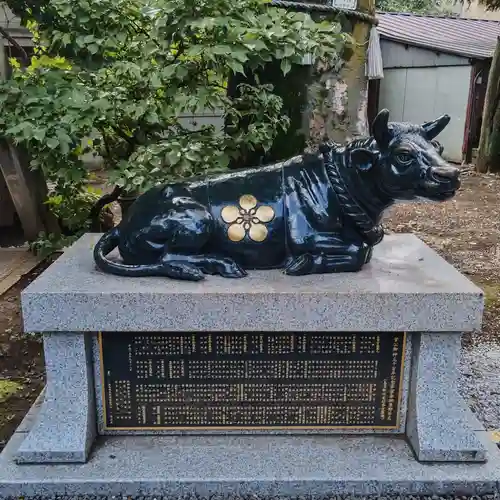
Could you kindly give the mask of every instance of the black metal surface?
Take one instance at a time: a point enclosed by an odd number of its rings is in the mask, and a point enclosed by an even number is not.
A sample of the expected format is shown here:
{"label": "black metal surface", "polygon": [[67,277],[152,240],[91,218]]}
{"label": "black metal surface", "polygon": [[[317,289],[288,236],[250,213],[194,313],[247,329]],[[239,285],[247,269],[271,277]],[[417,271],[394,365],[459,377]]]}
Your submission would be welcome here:
{"label": "black metal surface", "polygon": [[168,429],[253,428],[262,427],[317,428],[336,427],[359,428],[366,427],[397,428],[405,336],[401,333],[298,333],[294,334],[256,333],[225,334],[102,333],[100,339],[106,427],[110,429]]}
{"label": "black metal surface", "polygon": [[[373,138],[353,141],[345,147],[335,144],[324,144],[316,154],[302,155],[282,163],[169,185],[152,188],[137,199],[118,226],[103,236],[94,249],[95,262],[102,271],[125,276],[166,276],[171,278],[196,281],[203,279],[205,274],[216,274],[226,277],[237,278],[245,276],[247,269],[284,268],[286,274],[295,276],[309,274],[359,271],[371,258],[373,247],[383,239],[383,231],[380,224],[383,212],[397,200],[413,200],[422,197],[437,201],[449,200],[459,187],[459,170],[445,162],[432,140],[450,123],[447,115],[422,125],[388,122],[389,114],[386,109],[376,116],[373,126]],[[106,256],[117,246],[124,262],[113,261]]]}

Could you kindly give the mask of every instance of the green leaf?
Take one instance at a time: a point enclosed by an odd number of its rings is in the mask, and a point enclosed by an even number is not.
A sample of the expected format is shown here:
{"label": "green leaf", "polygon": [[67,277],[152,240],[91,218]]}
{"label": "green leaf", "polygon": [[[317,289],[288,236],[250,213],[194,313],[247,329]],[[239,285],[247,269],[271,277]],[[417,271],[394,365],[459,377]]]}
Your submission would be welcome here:
{"label": "green leaf", "polygon": [[162,70],[162,76],[167,79],[171,77],[175,74],[177,67],[174,65],[169,65]]}
{"label": "green leaf", "polygon": [[233,52],[229,46],[225,45],[219,45],[212,47],[211,50],[214,54],[222,55],[225,54],[229,54]]}
{"label": "green leaf", "polygon": [[23,129],[23,135],[24,139],[30,139],[33,135],[33,126],[31,123],[27,122],[26,123]]}
{"label": "green leaf", "polygon": [[231,61],[227,63],[230,68],[235,74],[240,73],[244,75],[245,74],[243,65],[240,63],[236,61]]}
{"label": "green leaf", "polygon": [[155,124],[159,123],[159,117],[156,111],[152,111],[148,113],[147,118],[148,123]]}
{"label": "green leaf", "polygon": [[125,32],[120,32],[116,34],[116,36],[117,40],[121,43],[125,43],[127,40],[127,33]]}
{"label": "green leaf", "polygon": [[188,151],[184,156],[187,160],[195,162],[196,161],[200,160],[200,156],[195,152],[193,151]]}
{"label": "green leaf", "polygon": [[27,125],[26,121],[22,123],[18,124],[13,127],[9,128],[6,130],[6,134],[13,136],[15,136],[22,132],[23,132]]}
{"label": "green leaf", "polygon": [[88,46],[88,51],[92,54],[96,54],[99,50],[99,46],[97,44],[93,43]]}
{"label": "green leaf", "polygon": [[159,88],[163,86],[162,82],[156,73],[153,73],[151,77],[151,84],[153,87],[154,88]]}
{"label": "green leaf", "polygon": [[143,50],[145,55],[150,56],[158,51],[158,48],[155,42],[153,41],[151,41],[147,43]]}
{"label": "green leaf", "polygon": [[196,45],[191,47],[186,51],[186,55],[190,57],[194,57],[198,56],[202,54],[204,50],[204,47],[202,46]]}
{"label": "green leaf", "polygon": [[111,105],[110,101],[104,98],[94,101],[92,104],[94,107],[100,110],[105,111],[111,107]]}
{"label": "green leaf", "polygon": [[57,136],[60,142],[63,143],[71,144],[72,142],[72,140],[70,136],[63,130],[58,130],[56,133]]}
{"label": "green leaf", "polygon": [[176,75],[177,77],[182,79],[186,77],[187,76],[189,71],[188,70],[185,66],[179,65],[178,65],[175,70]]}
{"label": "green leaf", "polygon": [[232,50],[231,53],[232,57],[233,57],[239,61],[241,62],[245,62],[248,61],[248,57],[247,52],[241,49],[236,49],[238,50]]}
{"label": "green leaf", "polygon": [[250,42],[246,42],[246,46],[251,50],[258,51],[266,50],[267,46],[265,42],[259,39],[255,39]]}
{"label": "green leaf", "polygon": [[181,156],[176,152],[172,151],[172,152],[167,153],[166,157],[170,165],[176,165],[181,160]]}
{"label": "green leaf", "polygon": [[285,76],[290,72],[291,68],[291,62],[287,59],[283,59],[281,62],[280,67],[282,71]]}
{"label": "green leaf", "polygon": [[33,137],[39,141],[43,141],[45,137],[46,133],[44,129],[36,128],[33,133]]}
{"label": "green leaf", "polygon": [[230,157],[225,153],[223,153],[217,157],[217,161],[221,167],[225,168],[229,165],[230,161]]}
{"label": "green leaf", "polygon": [[50,149],[54,149],[58,147],[59,145],[59,140],[58,140],[55,138],[49,138],[47,141],[47,145]]}
{"label": "green leaf", "polygon": [[65,33],[62,37],[61,41],[63,45],[67,46],[68,45],[71,43],[71,35],[69,33]]}

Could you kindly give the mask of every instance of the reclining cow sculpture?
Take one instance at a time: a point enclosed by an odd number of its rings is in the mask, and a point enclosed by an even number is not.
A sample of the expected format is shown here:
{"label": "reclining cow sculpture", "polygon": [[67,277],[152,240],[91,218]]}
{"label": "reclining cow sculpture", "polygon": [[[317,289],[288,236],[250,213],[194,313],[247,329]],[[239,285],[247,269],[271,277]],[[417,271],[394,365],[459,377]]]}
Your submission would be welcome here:
{"label": "reclining cow sculpture", "polygon": [[[270,269],[281,268],[289,275],[359,271],[370,259],[373,247],[383,239],[383,231],[380,222],[384,210],[398,200],[410,200],[422,197],[435,201],[443,201],[451,198],[459,187],[459,171],[441,158],[442,148],[434,139],[449,123],[450,118],[446,115],[420,126],[406,123],[388,123],[389,112],[383,109],[373,122],[373,138],[352,141],[349,145],[323,144],[317,154],[305,154],[277,164],[152,188],[137,199],[119,225],[102,236],[94,250],[95,263],[102,271],[123,276],[166,276],[171,278],[195,281],[202,280],[206,274],[235,278],[244,277],[249,269]],[[106,256],[117,246],[123,262],[109,260]]]}

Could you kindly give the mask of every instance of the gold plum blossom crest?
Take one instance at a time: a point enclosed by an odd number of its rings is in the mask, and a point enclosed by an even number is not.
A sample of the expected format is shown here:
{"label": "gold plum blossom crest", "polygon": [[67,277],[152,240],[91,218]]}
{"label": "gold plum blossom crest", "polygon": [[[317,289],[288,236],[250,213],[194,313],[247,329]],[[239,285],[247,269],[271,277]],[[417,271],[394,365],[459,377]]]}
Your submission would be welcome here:
{"label": "gold plum blossom crest", "polygon": [[265,224],[273,220],[275,213],[272,207],[264,205],[257,207],[258,200],[252,195],[244,195],[239,198],[238,206],[232,205],[224,207],[221,212],[221,217],[223,221],[230,225],[228,229],[228,238],[234,242],[238,242],[244,239],[247,234],[252,241],[261,242],[265,240],[268,234],[268,230]]}

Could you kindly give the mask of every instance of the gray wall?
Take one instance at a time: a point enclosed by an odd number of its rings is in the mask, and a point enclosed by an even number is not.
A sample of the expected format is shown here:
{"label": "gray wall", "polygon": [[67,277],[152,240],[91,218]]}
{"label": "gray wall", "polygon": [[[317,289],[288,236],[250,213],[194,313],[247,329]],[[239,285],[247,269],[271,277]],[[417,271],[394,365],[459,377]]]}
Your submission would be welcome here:
{"label": "gray wall", "polygon": [[470,64],[468,59],[463,57],[447,54],[435,52],[431,50],[414,47],[391,41],[382,38],[381,43],[381,47],[384,69],[395,68],[429,67],[456,66],[467,66]]}
{"label": "gray wall", "polygon": [[33,45],[30,32],[20,25],[20,21],[19,18],[15,17],[7,6],[4,2],[0,2],[0,26],[8,30],[9,34],[23,47],[29,47]]}
{"label": "gray wall", "polygon": [[462,150],[472,67],[468,59],[446,54],[439,55],[432,51],[403,45],[385,40],[381,43],[384,68],[384,77],[380,83],[379,109],[388,108],[391,113],[391,120],[419,123],[434,119],[445,113],[451,115],[451,122],[438,138],[444,146],[444,156],[453,161],[460,162],[462,158]]}
{"label": "gray wall", "polygon": [[3,27],[9,27],[11,28],[16,27],[20,27],[20,20],[12,14],[10,10],[4,2],[0,2],[0,25]]}

